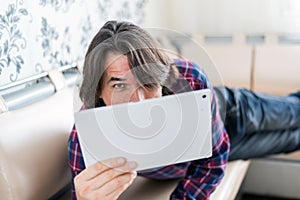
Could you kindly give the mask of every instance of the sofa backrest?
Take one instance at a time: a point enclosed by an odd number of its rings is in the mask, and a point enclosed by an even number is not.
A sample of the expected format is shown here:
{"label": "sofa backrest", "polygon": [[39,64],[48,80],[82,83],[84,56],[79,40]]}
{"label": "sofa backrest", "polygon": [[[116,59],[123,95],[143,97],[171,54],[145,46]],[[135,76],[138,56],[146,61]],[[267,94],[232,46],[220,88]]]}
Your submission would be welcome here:
{"label": "sofa backrest", "polygon": [[252,77],[252,69],[253,51],[253,47],[246,44],[244,35],[235,37],[242,37],[242,39],[232,41],[232,44],[221,44],[207,45],[203,45],[204,47],[215,64],[218,70],[223,81],[224,85],[231,87],[241,87],[251,89],[252,85],[251,81]]}
{"label": "sofa backrest", "polygon": [[290,92],[294,92],[300,89],[300,45],[290,44],[278,44],[278,37],[271,35],[267,35],[266,38],[267,42],[263,45],[259,45],[255,46],[255,51],[254,70],[253,89],[257,91],[268,92],[281,95],[286,94]]}
{"label": "sofa backrest", "polygon": [[[225,85],[232,87],[243,87],[257,91],[281,95],[296,91],[300,89],[300,64],[299,60],[300,54],[300,45],[292,40],[288,42],[280,40],[280,37],[276,34],[270,34],[266,33],[262,42],[252,44],[246,41],[247,37],[242,33],[232,35],[232,41],[229,43],[208,43],[204,41],[204,36],[200,34],[194,35],[193,38],[199,42],[207,52],[219,71]],[[193,49],[189,48],[188,51],[193,52]]]}

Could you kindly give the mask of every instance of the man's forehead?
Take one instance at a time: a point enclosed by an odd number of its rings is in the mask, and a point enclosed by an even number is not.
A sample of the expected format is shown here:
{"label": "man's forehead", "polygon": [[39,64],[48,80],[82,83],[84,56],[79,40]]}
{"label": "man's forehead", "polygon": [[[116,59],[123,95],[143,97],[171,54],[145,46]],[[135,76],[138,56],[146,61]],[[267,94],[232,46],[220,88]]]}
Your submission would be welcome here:
{"label": "man's forehead", "polygon": [[115,68],[119,68],[123,66],[127,66],[129,67],[128,59],[127,56],[120,54],[109,53],[106,58],[105,65],[106,70],[112,69]]}
{"label": "man's forehead", "polygon": [[131,70],[130,69],[127,56],[126,56],[119,54],[115,54],[109,53],[106,59],[105,65],[107,74],[108,73],[127,73]]}

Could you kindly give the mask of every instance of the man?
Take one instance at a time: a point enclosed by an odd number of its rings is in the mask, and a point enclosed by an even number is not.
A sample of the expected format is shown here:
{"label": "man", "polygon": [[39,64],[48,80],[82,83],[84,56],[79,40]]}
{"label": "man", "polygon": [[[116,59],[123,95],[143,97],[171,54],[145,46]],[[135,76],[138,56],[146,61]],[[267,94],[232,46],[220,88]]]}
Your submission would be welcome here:
{"label": "man", "polygon": [[[282,98],[261,96],[247,90],[234,90],[227,88],[215,88],[216,94],[211,86],[204,71],[193,63],[185,60],[171,60],[158,48],[150,35],[140,27],[126,22],[108,21],[99,31],[93,39],[86,54],[83,73],[83,80],[80,91],[80,96],[85,108],[89,108],[135,101],[152,98],[158,98],[165,95],[195,90],[210,88],[212,92],[211,106],[212,114],[212,140],[213,147],[212,157],[153,169],[138,174],[147,177],[159,179],[181,178],[176,188],[171,195],[170,199],[207,199],[222,179],[229,154],[229,140],[220,115],[219,110],[227,109],[225,121],[229,134],[236,147],[233,148],[232,159],[242,158],[244,159],[276,153],[293,151],[299,149],[300,139],[300,122],[299,93]],[[75,125],[69,139],[69,162],[73,177],[73,199],[117,199],[120,194],[125,191],[132,182],[136,175],[135,169],[137,165],[134,161],[127,161],[123,158],[114,158],[96,163],[88,168],[85,167]],[[272,138],[273,134],[265,134],[269,131],[286,131],[288,141],[282,143],[274,150],[274,146],[266,142],[262,151],[257,150],[250,152],[243,147],[258,141],[252,139],[248,144],[246,140],[254,135],[272,135],[268,139]],[[273,130],[271,124],[278,121],[279,112],[285,111],[289,110],[287,115],[291,121],[279,123]],[[253,113],[256,107],[261,106],[261,110]],[[277,105],[278,110],[273,110],[273,105]],[[260,115],[266,115],[267,111],[269,115],[264,118]],[[291,146],[291,141],[296,141]],[[239,146],[239,142],[244,146]]]}

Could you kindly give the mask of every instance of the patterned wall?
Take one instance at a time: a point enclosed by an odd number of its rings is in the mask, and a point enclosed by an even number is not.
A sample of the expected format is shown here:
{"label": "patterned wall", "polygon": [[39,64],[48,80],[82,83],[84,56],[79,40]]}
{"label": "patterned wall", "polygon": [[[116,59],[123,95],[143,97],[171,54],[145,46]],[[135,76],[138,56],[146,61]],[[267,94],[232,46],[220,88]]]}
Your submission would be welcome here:
{"label": "patterned wall", "polygon": [[77,61],[83,58],[88,45],[92,38],[98,30],[106,21],[111,19],[128,20],[140,25],[142,25],[144,18],[144,7],[147,0],[120,0],[116,1],[110,0],[35,0],[31,1],[15,0],[2,0],[0,10],[0,86],[31,76],[37,73]]}

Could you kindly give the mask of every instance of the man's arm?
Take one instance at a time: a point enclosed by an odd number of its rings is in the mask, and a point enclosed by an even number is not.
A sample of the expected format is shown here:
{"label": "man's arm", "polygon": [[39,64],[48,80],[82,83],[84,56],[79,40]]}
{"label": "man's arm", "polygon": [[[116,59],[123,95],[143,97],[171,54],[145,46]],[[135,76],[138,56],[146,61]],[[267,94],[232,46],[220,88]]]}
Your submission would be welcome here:
{"label": "man's arm", "polygon": [[217,109],[215,101],[213,97],[212,108],[212,113],[213,119],[212,123],[213,141],[213,150],[212,157],[205,159],[203,159],[192,161],[188,168],[186,175],[183,180],[180,181],[171,196],[171,199],[209,199],[210,195],[215,189],[220,182],[224,175],[226,164],[228,159],[229,147],[229,139]]}
{"label": "man's arm", "polygon": [[74,179],[76,175],[77,175],[86,168],[84,162],[83,157],[80,146],[76,129],[75,124],[74,126],[71,133],[69,137],[68,146],[69,165],[70,169],[71,167],[72,177],[72,199],[75,200],[76,200],[76,194],[74,184]]}
{"label": "man's arm", "polygon": [[210,88],[212,92],[211,99],[212,128],[212,139],[213,149],[212,157],[205,159],[203,159],[192,161],[187,170],[185,178],[179,182],[178,186],[172,194],[170,199],[209,199],[210,195],[215,189],[220,182],[224,175],[225,168],[227,163],[230,146],[229,142],[229,138],[225,129],[220,115],[215,93],[204,70],[198,66],[194,63],[182,60],[175,60],[175,61],[182,76],[188,80],[193,90],[197,90]]}

